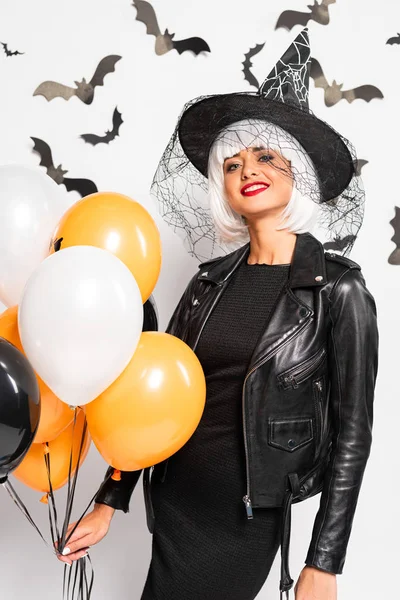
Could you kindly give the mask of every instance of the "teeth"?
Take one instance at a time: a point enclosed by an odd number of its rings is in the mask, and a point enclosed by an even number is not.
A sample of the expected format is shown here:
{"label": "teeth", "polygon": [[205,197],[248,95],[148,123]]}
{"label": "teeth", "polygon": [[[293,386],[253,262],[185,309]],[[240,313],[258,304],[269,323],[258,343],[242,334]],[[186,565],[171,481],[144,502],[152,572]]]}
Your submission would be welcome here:
{"label": "teeth", "polygon": [[247,188],[246,189],[244,193],[251,191],[253,191],[259,189],[266,188],[269,186],[265,185],[256,184],[256,185],[251,186]]}

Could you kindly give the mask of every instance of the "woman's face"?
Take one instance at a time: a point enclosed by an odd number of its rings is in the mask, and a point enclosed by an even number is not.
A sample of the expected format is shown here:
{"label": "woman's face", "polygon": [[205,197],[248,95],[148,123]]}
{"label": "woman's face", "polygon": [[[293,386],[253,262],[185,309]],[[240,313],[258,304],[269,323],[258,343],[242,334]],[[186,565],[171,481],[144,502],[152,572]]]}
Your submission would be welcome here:
{"label": "woman's face", "polygon": [[225,192],[229,204],[234,211],[250,220],[268,214],[280,214],[291,198],[293,183],[293,177],[290,162],[279,153],[269,149],[257,147],[249,147],[242,150],[237,154],[229,158],[225,159],[223,167]]}

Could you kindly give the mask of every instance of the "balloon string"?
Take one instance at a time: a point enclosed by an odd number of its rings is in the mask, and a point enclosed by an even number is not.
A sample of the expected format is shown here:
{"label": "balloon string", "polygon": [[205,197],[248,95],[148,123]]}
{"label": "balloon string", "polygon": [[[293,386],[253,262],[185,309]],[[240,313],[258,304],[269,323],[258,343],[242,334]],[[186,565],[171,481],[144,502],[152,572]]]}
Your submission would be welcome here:
{"label": "balloon string", "polygon": [[60,544],[61,552],[65,547],[67,530],[71,516],[73,503],[75,492],[77,478],[79,470],[81,457],[87,429],[87,422],[85,414],[84,417],[84,421],[77,460],[76,470],[72,477],[73,451],[73,442],[77,416],[77,406],[74,409],[74,419],[72,431],[71,449],[70,454],[68,478],[68,485],[66,507],[65,517],[62,529]]}
{"label": "balloon string", "polygon": [[24,515],[32,526],[37,532],[40,536],[43,542],[51,549],[53,553],[56,553],[55,548],[49,544],[46,540],[38,527],[34,521],[25,505],[19,496],[9,480],[7,480],[1,485],[3,485],[12,499],[19,509]]}
{"label": "balloon string", "polygon": [[[94,579],[94,572],[90,557],[85,557],[74,562],[68,575],[68,582],[65,581],[66,577],[66,571],[64,570],[63,592],[66,600],[90,600]],[[87,431],[87,421],[85,416],[81,436],[76,468],[73,476],[71,475],[72,471],[73,457],[73,444],[71,444],[71,449],[68,479],[68,487],[66,509],[61,538],[59,545],[61,551],[63,550],[76,529],[89,509],[98,492],[91,499],[83,513],[67,536],[67,531],[71,516],[75,494],[77,481],[83,449],[85,442]],[[86,558],[88,558],[91,570],[90,584],[86,572]],[[73,431],[76,424],[77,409],[75,409]],[[72,568],[75,572],[72,578]]]}
{"label": "balloon string", "polygon": [[[67,499],[70,495],[71,477],[72,470],[73,454],[73,443],[76,424],[77,416],[77,407],[74,407],[73,412],[74,412],[73,425],[71,436],[71,448],[69,464],[68,477],[68,482]],[[79,460],[78,462],[78,467],[79,465]],[[85,417],[85,421],[86,423],[86,419]]]}
{"label": "balloon string", "polygon": [[68,567],[66,563],[64,567],[63,584],[63,600],[67,599],[72,573],[72,571],[75,567],[73,562],[73,566]]}
{"label": "balloon string", "polygon": [[110,477],[111,477],[111,473],[109,473],[100,486],[89,502],[85,510],[77,521],[72,529],[66,538],[65,543],[66,545],[77,528],[88,511],[93,502],[102,489],[106,484]]}
{"label": "balloon string", "polygon": [[[72,511],[77,479],[82,453],[87,431],[87,422],[85,418],[81,436],[76,468],[73,478],[72,476],[73,454],[74,446],[73,442],[74,438],[74,431],[76,426],[77,408],[75,408],[70,455],[68,477],[68,484],[66,508],[62,531],[61,540],[58,525],[58,518],[54,494],[51,479],[51,467],[50,454],[48,450],[48,445],[44,456],[47,470],[49,485],[49,509],[50,527],[54,546],[57,539],[58,545],[58,552],[62,553],[65,546],[71,536],[89,509],[97,493],[92,498],[86,509],[77,522],[67,538],[66,534]],[[73,562],[71,567],[64,566],[63,585],[63,596],[65,600],[90,600],[92,590],[94,581],[94,570],[91,562],[90,557],[85,557]],[[90,583],[88,579],[86,567],[86,558],[88,559],[91,571]]]}
{"label": "balloon string", "polygon": [[[50,453],[48,443],[45,443],[45,452],[44,457],[48,479],[49,491],[47,495],[48,503],[49,515],[50,529],[53,545],[54,547],[57,540],[58,543],[60,537],[58,522],[58,517],[54,493],[52,485],[51,474],[51,464]],[[57,546],[57,552],[60,552],[60,550]]]}
{"label": "balloon string", "polygon": [[91,561],[90,556],[88,556],[86,557],[89,563],[91,572],[90,581],[89,585],[87,582],[87,572],[85,568],[84,574],[85,572],[85,577],[86,585],[88,585],[88,600],[90,599],[91,594],[93,586],[94,580],[94,571],[93,566]]}
{"label": "balloon string", "polygon": [[[63,600],[90,600],[94,581],[94,572],[91,560],[89,556],[80,559],[74,562],[70,569],[66,565],[64,569],[63,590]],[[90,579],[88,578],[87,567],[90,566]]]}
{"label": "balloon string", "polygon": [[[76,469],[72,477],[73,451],[73,444],[71,440],[71,447],[68,480],[68,488],[66,510],[61,537],[58,526],[58,516],[54,492],[52,484],[50,454],[47,443],[44,456],[49,485],[48,501],[50,529],[53,545],[49,544],[44,537],[24,504],[8,479],[0,483],[4,486],[14,502],[39,534],[44,543],[51,549],[54,554],[60,554],[91,506],[97,495],[112,475],[111,471],[105,478],[68,535],[66,534],[71,516],[81,458],[87,430],[87,422],[85,417],[81,438]],[[71,567],[65,565],[63,580],[63,600],[90,600],[94,581],[94,571],[91,558],[87,556],[73,562]],[[73,430],[75,428],[77,411],[75,407]],[[87,566],[90,565],[90,578],[88,578]],[[55,546],[56,540],[58,543],[57,550]]]}

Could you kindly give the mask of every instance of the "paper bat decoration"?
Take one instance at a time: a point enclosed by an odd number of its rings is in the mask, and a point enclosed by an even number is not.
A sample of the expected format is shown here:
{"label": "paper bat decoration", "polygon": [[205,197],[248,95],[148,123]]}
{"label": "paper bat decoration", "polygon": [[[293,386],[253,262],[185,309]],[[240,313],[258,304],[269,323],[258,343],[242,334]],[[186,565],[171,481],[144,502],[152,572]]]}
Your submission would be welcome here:
{"label": "paper bat decoration", "polygon": [[364,85],[348,90],[341,90],[343,84],[337,84],[335,80],[333,80],[332,84],[329,84],[324,74],[320,64],[315,58],[311,58],[310,77],[313,78],[316,88],[320,88],[324,89],[324,97],[325,105],[329,107],[333,106],[343,99],[347,100],[350,103],[357,99],[361,99],[368,102],[375,98],[382,98],[384,97],[382,93],[376,86],[370,85]]}
{"label": "paper bat decoration", "polygon": [[397,33],[397,36],[392,37],[387,40],[386,44],[392,45],[395,44],[400,44],[400,33]]}
{"label": "paper bat decoration", "polygon": [[69,171],[62,169],[61,163],[58,167],[54,167],[51,149],[47,143],[40,139],[35,137],[31,137],[34,143],[33,151],[37,151],[41,159],[39,165],[46,167],[47,174],[58,184],[64,184],[67,190],[67,191],[76,190],[83,197],[98,191],[97,187],[94,182],[88,179],[81,179],[67,178],[63,176]]}
{"label": "paper bat decoration", "polygon": [[53,81],[46,81],[41,83],[34,91],[33,96],[42,95],[49,101],[57,97],[61,97],[68,101],[72,96],[76,96],[83,102],[88,105],[92,103],[94,97],[95,87],[104,85],[104,77],[108,74],[115,71],[115,64],[123,57],[116,55],[108,55],[100,61],[90,82],[86,82],[84,77],[81,82],[75,81],[77,87],[73,88]]}
{"label": "paper bat decoration", "polygon": [[198,55],[201,51],[211,52],[208,44],[201,38],[197,37],[193,37],[178,41],[174,40],[175,33],[169,33],[167,28],[162,35],[154,9],[150,3],[144,0],[133,0],[133,5],[137,10],[136,20],[145,24],[147,34],[156,36],[155,47],[155,51],[157,55],[162,55],[175,48],[180,55],[185,51],[191,51]]}
{"label": "paper bat decoration", "polygon": [[275,30],[279,28],[285,28],[290,31],[295,25],[299,25],[306,26],[310,20],[322,25],[328,25],[330,20],[329,13],[329,5],[336,3],[336,0],[323,0],[319,5],[317,0],[314,0],[314,5],[307,5],[311,12],[302,12],[291,10],[286,10],[282,12],[277,21],[275,28]]}
{"label": "paper bat decoration", "polygon": [[358,160],[353,160],[353,164],[355,169],[355,172],[356,176],[360,176],[362,168],[367,164],[368,164],[369,161],[362,159],[356,159]]}
{"label": "paper bat decoration", "polygon": [[0,42],[0,43],[3,47],[5,53],[7,57],[8,57],[16,55],[20,55],[24,54],[24,52],[14,51],[10,51],[8,48],[8,47],[7,43]]}
{"label": "paper bat decoration", "polygon": [[329,250],[336,250],[340,251],[344,249],[347,245],[347,244],[352,242],[355,238],[356,236],[352,235],[348,235],[341,239],[338,235],[333,241],[325,242],[323,245],[324,249]]}
{"label": "paper bat decoration", "polygon": [[115,137],[119,135],[119,130],[120,126],[123,122],[121,113],[115,108],[113,115],[113,125],[112,130],[107,130],[104,136],[99,136],[95,134],[82,134],[80,137],[86,142],[95,145],[102,143],[108,144],[111,141],[115,139]]}
{"label": "paper bat decoration", "polygon": [[400,208],[395,205],[395,214],[394,218],[390,221],[390,225],[394,228],[394,234],[391,239],[396,245],[396,247],[390,255],[388,259],[389,264],[396,265],[400,265]]}
{"label": "paper bat decoration", "polygon": [[251,71],[251,68],[253,65],[251,61],[251,58],[258,54],[263,48],[265,45],[265,43],[261,44],[258,44],[249,50],[245,55],[245,60],[242,62],[243,68],[242,70],[244,74],[245,80],[258,89],[259,87],[259,83],[258,81]]}
{"label": "paper bat decoration", "polygon": [[56,252],[60,250],[63,239],[63,237],[59,238],[56,238],[53,243],[53,239],[50,243],[50,247],[49,250],[51,250],[51,246],[53,246],[54,252]]}

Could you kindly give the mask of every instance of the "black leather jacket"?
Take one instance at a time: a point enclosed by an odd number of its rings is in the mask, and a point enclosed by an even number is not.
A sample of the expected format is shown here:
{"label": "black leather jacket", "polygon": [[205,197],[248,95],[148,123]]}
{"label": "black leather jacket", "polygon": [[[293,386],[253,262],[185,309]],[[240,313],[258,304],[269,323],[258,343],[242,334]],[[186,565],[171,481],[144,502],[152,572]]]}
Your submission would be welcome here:
{"label": "black leather jacket", "polygon": [[[322,492],[305,563],[335,574],[342,573],[358,497],[372,441],[373,401],[378,365],[378,334],[376,304],[367,287],[359,265],[350,259],[324,251],[322,244],[309,232],[297,235],[289,277],[270,319],[254,350],[243,385],[243,424],[247,471],[247,492],[243,499],[248,518],[258,518],[254,508],[282,506],[281,573],[280,589],[287,597],[294,582],[290,576],[288,562],[292,503],[300,502]],[[195,350],[204,325],[235,270],[249,254],[250,247],[248,243],[230,254],[202,263],[181,297],[166,331],[180,338]],[[110,469],[96,500],[127,512],[131,495],[141,472],[122,472],[121,482],[111,480]],[[150,492],[150,468],[144,470],[143,480],[148,528],[153,532],[154,520]],[[167,460],[154,467],[153,474],[161,472],[161,481],[166,477]]]}

